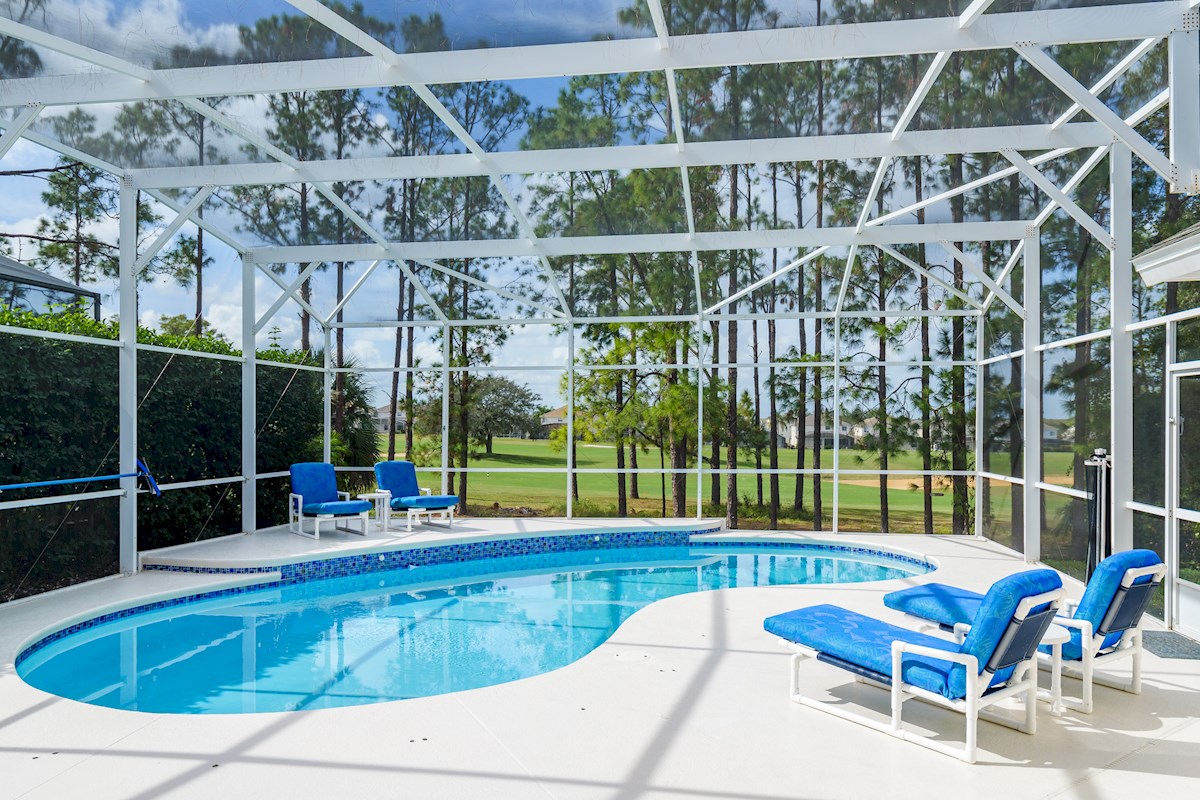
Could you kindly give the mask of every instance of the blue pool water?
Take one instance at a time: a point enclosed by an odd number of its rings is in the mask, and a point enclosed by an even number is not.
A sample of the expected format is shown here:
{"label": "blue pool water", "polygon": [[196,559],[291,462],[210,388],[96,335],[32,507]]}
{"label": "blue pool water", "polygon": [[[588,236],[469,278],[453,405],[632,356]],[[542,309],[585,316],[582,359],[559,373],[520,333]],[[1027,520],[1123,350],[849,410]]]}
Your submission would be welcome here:
{"label": "blue pool water", "polygon": [[196,602],[110,621],[54,641],[23,660],[17,670],[29,684],[60,696],[113,708],[170,713],[236,713],[325,708],[421,697],[492,685],[544,673],[571,663],[599,646],[634,612],[658,600],[685,593],[733,587],[870,581],[903,577],[926,571],[918,565],[882,556],[788,547],[664,546],[527,555],[419,567],[296,584]]}

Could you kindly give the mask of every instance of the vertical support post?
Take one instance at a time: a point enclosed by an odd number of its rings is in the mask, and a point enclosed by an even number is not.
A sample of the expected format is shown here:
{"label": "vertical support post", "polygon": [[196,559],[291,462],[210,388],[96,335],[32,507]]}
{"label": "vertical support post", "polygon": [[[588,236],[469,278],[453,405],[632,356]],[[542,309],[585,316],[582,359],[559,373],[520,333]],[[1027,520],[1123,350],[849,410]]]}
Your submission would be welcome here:
{"label": "vertical support post", "polygon": [[1110,150],[1110,221],[1113,246],[1110,255],[1111,332],[1110,336],[1111,368],[1111,441],[1109,450],[1113,467],[1112,480],[1111,513],[1114,553],[1133,548],[1133,512],[1127,505],[1133,501],[1133,334],[1126,329],[1132,321],[1132,285],[1133,279],[1132,256],[1132,156],[1129,147],[1122,142],[1114,142]]}
{"label": "vertical support post", "polygon": [[1165,402],[1164,503],[1166,514],[1164,529],[1164,560],[1167,566],[1167,573],[1164,582],[1165,608],[1164,621],[1169,629],[1175,629],[1178,623],[1177,600],[1178,550],[1178,519],[1176,513],[1178,493],[1178,480],[1177,459],[1178,439],[1176,387],[1177,380],[1172,370],[1176,358],[1177,322],[1166,323],[1165,331],[1164,373],[1165,377],[1164,396]]}
{"label": "vertical support post", "polygon": [[[441,486],[440,493],[444,495],[448,493],[449,459],[449,437],[450,377],[449,367],[451,348],[450,340],[451,328],[448,323],[442,322],[442,404],[441,427]],[[411,420],[406,423],[411,425]]]}
{"label": "vertical support post", "polygon": [[[833,378],[834,400],[833,429],[833,497],[832,530],[835,535],[839,532],[840,468],[841,384],[842,380],[841,363],[841,318],[840,314],[834,318],[834,357]],[[815,436],[821,436],[820,426],[816,426]],[[847,265],[847,272],[851,268]],[[817,480],[821,479],[818,474]]]}
{"label": "vertical support post", "polygon": [[975,425],[975,483],[974,487],[975,503],[975,537],[983,538],[983,512],[982,501],[984,497],[980,473],[983,468],[983,451],[985,418],[984,409],[985,382],[984,380],[985,368],[981,363],[986,351],[984,316],[982,311],[975,319],[976,323],[976,360],[975,387],[976,420]]}
{"label": "vertical support post", "polygon": [[242,529],[244,533],[253,533],[257,527],[256,495],[257,482],[257,458],[256,451],[257,429],[257,413],[256,336],[255,332],[256,306],[256,277],[254,264],[244,259],[242,263],[242,351],[243,355],[241,397],[241,442],[242,448],[241,469],[243,478],[242,497]]}
{"label": "vertical support post", "polygon": [[696,322],[697,366],[697,433],[696,456],[696,520],[702,519],[703,514],[703,488],[704,402],[705,378],[704,366],[705,362],[704,354],[703,317],[698,315]]}
{"label": "vertical support post", "polygon": [[566,428],[567,448],[566,452],[567,462],[566,506],[566,515],[568,519],[573,517],[573,488],[575,477],[574,438],[575,388],[574,376],[575,358],[575,328],[573,324],[569,324],[567,328],[568,332],[567,385],[567,409]]}
{"label": "vertical support post", "polygon": [[[118,380],[119,392],[119,471],[123,474],[137,473],[138,412],[137,381],[137,293],[135,268],[137,253],[137,196],[130,177],[126,175],[121,178],[119,192],[119,335],[120,339]],[[119,564],[122,574],[131,575],[138,571],[137,512],[137,479],[133,477],[120,478],[120,487],[123,491],[119,504]]]}
{"label": "vertical support post", "polygon": [[323,327],[323,459],[325,463],[332,463],[332,403],[333,373],[331,329],[328,325]]}
{"label": "vertical support post", "polygon": [[1040,228],[1024,240],[1023,306],[1025,313],[1023,328],[1023,412],[1024,452],[1022,474],[1024,479],[1023,496],[1023,518],[1025,537],[1024,557],[1027,562],[1035,562],[1041,559],[1041,491],[1037,486],[1042,473],[1042,357],[1036,348],[1041,342],[1040,290],[1041,286],[1040,247]]}
{"label": "vertical support post", "polygon": [[1176,178],[1169,187],[1171,192],[1200,193],[1200,36],[1197,32],[1199,12],[1194,9],[1184,15],[1183,29],[1169,33],[1168,40],[1169,84],[1171,101],[1169,107],[1169,156]]}

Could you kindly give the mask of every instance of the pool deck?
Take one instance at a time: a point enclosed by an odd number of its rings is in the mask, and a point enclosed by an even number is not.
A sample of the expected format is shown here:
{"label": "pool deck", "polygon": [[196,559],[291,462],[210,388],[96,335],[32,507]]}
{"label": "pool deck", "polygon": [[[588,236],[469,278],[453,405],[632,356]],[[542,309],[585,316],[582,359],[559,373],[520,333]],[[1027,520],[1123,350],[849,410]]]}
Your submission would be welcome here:
{"label": "pool deck", "polygon": [[[971,538],[842,534],[837,541],[867,543],[927,556],[940,566],[928,576],[865,584],[741,588],[672,597],[634,613],[603,646],[560,670],[520,681],[449,695],[356,707],[304,712],[197,716],[148,714],[90,706],[36,691],[14,675],[15,649],[54,622],[152,596],[188,593],[227,585],[247,577],[147,571],[0,607],[0,798],[392,798],[752,798],[1092,798],[1191,796],[1200,780],[1200,660],[1166,660],[1146,653],[1143,692],[1140,697],[1097,686],[1095,714],[1052,717],[1041,704],[1036,737],[981,722],[979,763],[973,766],[788,701],[788,653],[761,628],[764,617],[803,605],[832,602],[898,622],[902,618],[882,607],[881,595],[900,586],[936,579],[979,589],[1027,565],[999,545]],[[586,521],[522,520],[466,520],[450,534],[433,527],[389,541],[335,535],[318,542],[276,532],[226,538],[151,556],[241,560],[275,557],[330,557],[349,548],[410,546],[474,536],[593,530]],[[801,681],[808,693],[851,702],[886,715],[889,695],[822,663],[803,664]],[[904,718],[955,741],[962,741],[962,717],[910,701]],[[720,536],[810,541],[812,534],[745,532]],[[1065,693],[1074,696],[1079,682],[1064,679]],[[1069,592],[1077,598],[1083,587],[1067,580]]]}

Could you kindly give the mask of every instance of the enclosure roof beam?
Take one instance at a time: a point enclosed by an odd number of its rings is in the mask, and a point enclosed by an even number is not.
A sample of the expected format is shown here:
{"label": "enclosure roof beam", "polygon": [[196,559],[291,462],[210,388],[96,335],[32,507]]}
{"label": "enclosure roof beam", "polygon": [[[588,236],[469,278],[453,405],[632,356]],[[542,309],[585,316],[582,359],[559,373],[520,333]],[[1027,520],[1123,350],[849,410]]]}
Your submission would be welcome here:
{"label": "enclosure roof beam", "polygon": [[[964,184],[928,197],[869,221],[868,226],[884,224],[921,209],[974,190],[1017,174],[1019,170],[1013,165]],[[1124,120],[1131,126],[1138,125],[1169,102],[1170,89],[1164,89],[1141,108]],[[1029,159],[1031,164],[1038,165],[1074,152],[1074,148],[1058,148]],[[1097,152],[1107,152],[1109,142],[1097,146]]]}
{"label": "enclosure roof beam", "polygon": [[1171,184],[1177,183],[1174,166],[1169,159],[1088,90],[1038,46],[1022,45],[1015,48],[1021,55],[1066,95],[1094,118],[1110,129],[1113,135],[1129,146],[1134,153]]}
{"label": "enclosure roof beam", "polygon": [[[489,160],[489,155],[444,104],[423,82],[412,82],[408,85],[420,99],[467,149],[483,168],[531,244],[536,248],[538,240],[534,227]],[[377,40],[343,17],[333,12],[317,0],[286,0],[290,4],[320,22],[334,32],[368,52],[390,67],[403,69],[405,65],[402,55]],[[564,315],[569,317],[571,311],[568,303],[558,284],[548,259],[544,255],[539,258],[544,277],[557,299]]]}
{"label": "enclosure roof beam", "polygon": [[[1107,73],[1089,88],[1089,93],[1097,97],[1136,64],[1161,41],[1166,37],[1157,36],[1145,39],[1119,62]],[[1083,108],[1076,101],[1057,119],[1051,125],[1052,129],[1056,130],[1071,120]]]}
{"label": "enclosure roof beam", "polygon": [[783,267],[751,284],[733,295],[703,310],[704,315],[714,314],[727,305],[733,302],[765,285],[772,283],[796,269],[801,267],[828,251],[830,246],[823,246],[807,253],[803,256],[792,261]]}
{"label": "enclosure roof beam", "polygon": [[210,196],[211,196],[215,187],[207,186],[200,189],[183,209],[177,213],[175,218],[154,240],[138,258],[134,267],[134,274],[136,275],[143,271],[152,260]]}
{"label": "enclosure roof beam", "polygon": [[875,245],[879,250],[896,260],[907,266],[915,272],[929,280],[974,308],[982,309],[982,303],[954,286],[949,282],[939,277],[892,247],[885,245]]}
{"label": "enclosure roof beam", "polygon": [[[1096,149],[1064,185],[1063,191],[1068,192],[1073,191],[1101,162],[1109,152],[1109,147],[1102,147]],[[1058,203],[1051,199],[1041,210],[1030,226],[1035,229],[1040,229],[1058,208]],[[1024,239],[1018,245],[1012,257],[998,278],[997,283],[1002,284],[1017,264],[1016,254],[1024,250]],[[987,310],[996,297],[995,293],[989,292],[984,300],[983,311]]]}
{"label": "enclosure roof beam", "polygon": [[971,27],[987,10],[994,2],[994,0],[972,0],[969,6],[960,14],[959,21],[959,27],[964,28]]}
{"label": "enclosure roof beam", "polygon": [[1045,124],[904,132],[898,139],[893,133],[845,134],[724,141],[678,143],[488,152],[486,164],[471,153],[304,161],[297,168],[281,163],[222,164],[149,168],[129,170],[135,188],[184,188],[209,184],[221,186],[286,184],[304,182],[300,171],[321,183],[440,177],[459,177],[585,171],[702,167],[744,163],[782,163],[865,158],[925,156],[996,151],[1005,146],[1023,150],[1074,149],[1107,145],[1113,139],[1110,130],[1097,122],[1080,122],[1054,128]]}
{"label": "enclosure roof beam", "polygon": [[13,106],[34,102],[56,105],[123,102],[139,100],[382,87],[399,85],[453,83],[723,67],[745,65],[884,57],[958,50],[1002,49],[1035,42],[1045,45],[1139,39],[1165,35],[1179,26],[1181,16],[1188,10],[1188,0],[990,14],[963,28],[958,16],[670,36],[671,47],[663,48],[658,37],[408,54],[398,56],[402,69],[377,56],[168,69],[128,71],[126,62],[5,18],[0,20],[0,33],[74,56],[120,74],[81,74],[6,81],[0,93],[0,105]]}
{"label": "enclosure roof beam", "polygon": [[949,241],[943,241],[938,243],[949,252],[953,258],[961,264],[964,270],[973,278],[980,281],[1006,304],[1023,320],[1027,313],[1018,302],[1006,291],[988,276],[985,268]]}
{"label": "enclosure roof beam", "polygon": [[[682,157],[684,153],[685,141],[676,75],[674,68],[666,68],[665,79],[668,92],[668,100],[677,151]],[[671,47],[671,40],[661,0],[646,0],[660,47],[665,50]],[[695,217],[691,193],[690,178],[686,164],[679,167],[685,215],[689,236],[694,237],[696,232]],[[697,314],[703,313],[703,299],[700,262],[698,251],[692,250],[690,262],[692,270]],[[736,296],[727,302],[735,300]]]}
{"label": "enclosure roof beam", "polygon": [[[377,243],[386,244],[386,238],[355,211],[328,185],[313,181],[298,161],[264,138],[227,115],[189,94],[178,100],[181,104],[205,117],[234,135],[295,170],[297,175],[305,182],[311,182],[314,188],[353,223]],[[132,63],[74,43],[67,40],[32,30],[40,45],[139,80],[162,90],[159,73]],[[399,264],[401,268],[413,283],[418,293],[443,321],[447,318],[427,290],[404,264]],[[0,18],[0,32],[23,38],[18,30],[29,27],[5,18]],[[7,82],[0,80],[0,93]],[[324,316],[314,313],[319,322]]]}
{"label": "enclosure roof beam", "polygon": [[[306,266],[291,284],[283,287],[283,292],[259,318],[254,327],[254,333],[258,334],[274,316],[277,311],[290,299],[295,300],[318,321],[324,319],[321,315],[316,313],[314,309],[295,294],[322,263],[318,261],[314,261]],[[263,270],[273,274],[268,270]]]}
{"label": "enclosure roof beam", "polygon": [[342,298],[335,306],[331,312],[322,320],[322,324],[327,327],[331,325],[335,320],[338,314],[345,306],[358,292],[375,270],[383,263],[384,259],[377,259],[372,262],[349,290],[345,292]]}
{"label": "enclosure roof beam", "polygon": [[1021,171],[1020,172],[1051,198],[1090,234],[1108,249],[1112,250],[1114,246],[1112,235],[1096,222],[1094,218],[1083,209],[1019,153],[1010,149],[1002,149],[1001,154]]}
{"label": "enclosure roof beam", "polygon": [[[880,244],[934,243],[949,239],[955,241],[1007,241],[1023,238],[1027,231],[1028,220],[888,225],[872,227],[857,233],[853,227],[719,231],[697,233],[694,238],[685,233],[561,237],[542,239],[538,248],[550,257],[636,253],[738,250]],[[526,239],[394,242],[384,246],[377,244],[339,244],[250,248],[246,258],[259,263],[290,263],[313,261],[368,261],[380,258],[447,260],[457,258],[513,258],[537,256]]]}
{"label": "enclosure roof beam", "polygon": [[0,160],[4,157],[24,132],[37,118],[43,108],[42,104],[33,103],[17,116],[12,123],[4,132],[3,137],[0,137]]}

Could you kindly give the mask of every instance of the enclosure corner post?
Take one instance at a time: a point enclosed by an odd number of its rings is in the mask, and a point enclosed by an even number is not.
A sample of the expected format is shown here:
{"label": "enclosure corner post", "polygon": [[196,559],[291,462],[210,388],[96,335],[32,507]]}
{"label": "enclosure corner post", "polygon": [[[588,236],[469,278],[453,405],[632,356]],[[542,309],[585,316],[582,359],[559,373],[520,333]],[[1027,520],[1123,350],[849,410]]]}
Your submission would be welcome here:
{"label": "enclosure corner post", "polygon": [[567,367],[567,409],[566,428],[567,448],[566,452],[567,468],[566,501],[565,507],[567,519],[573,518],[573,500],[575,480],[574,436],[575,394],[575,326],[569,323],[567,340],[568,344]]}
{"label": "enclosure corner post", "polygon": [[1025,314],[1023,329],[1023,427],[1025,435],[1022,471],[1023,481],[1023,504],[1024,554],[1026,562],[1032,563],[1041,560],[1041,491],[1038,485],[1042,471],[1042,375],[1041,354],[1037,348],[1041,341],[1040,293],[1041,289],[1040,245],[1040,228],[1035,228],[1034,232],[1024,240],[1023,306]]}
{"label": "enclosure corner post", "polygon": [[1133,512],[1128,505],[1133,501],[1134,439],[1133,431],[1134,409],[1133,334],[1126,329],[1132,321],[1133,298],[1132,235],[1132,159],[1130,147],[1120,142],[1114,142],[1110,154],[1110,210],[1112,245],[1110,266],[1111,330],[1111,429],[1112,481],[1111,514],[1114,552],[1133,549]]}
{"label": "enclosure corner post", "polygon": [[451,345],[450,341],[451,327],[444,320],[441,324],[442,330],[442,359],[441,380],[442,396],[441,419],[441,487],[440,492],[444,495],[448,493],[449,480],[449,457],[450,431],[449,420],[450,398],[450,374],[449,370],[451,351]]}
{"label": "enclosure corner post", "polygon": [[244,533],[253,533],[257,528],[257,465],[256,442],[257,437],[256,352],[256,280],[254,263],[243,256],[242,263],[242,345],[243,357],[241,383],[241,443],[242,447],[241,470],[243,478],[242,499],[242,529]]}
{"label": "enclosure corner post", "polygon": [[330,325],[322,325],[323,331],[323,410],[322,425],[323,459],[325,463],[332,463],[332,428],[333,388],[332,331]]}
{"label": "enclosure corner post", "polygon": [[979,315],[974,317],[976,330],[975,403],[975,434],[974,451],[975,455],[974,474],[974,535],[979,538],[984,538],[984,511],[983,502],[985,494],[982,490],[984,477],[980,476],[984,466],[985,425],[986,421],[984,412],[985,400],[985,382],[986,366],[981,363],[985,357],[986,347],[985,335],[986,331],[985,317],[986,311],[981,311]]}
{"label": "enclosure corner post", "polygon": [[[137,255],[137,197],[130,177],[126,175],[121,178],[119,192],[119,329],[120,345],[118,362],[119,442],[119,472],[123,475],[134,476],[138,473],[137,458],[138,428],[137,383],[137,294],[135,266]],[[122,477],[119,484],[123,492],[119,501],[119,566],[122,574],[131,575],[138,571],[137,511],[137,478]]]}

